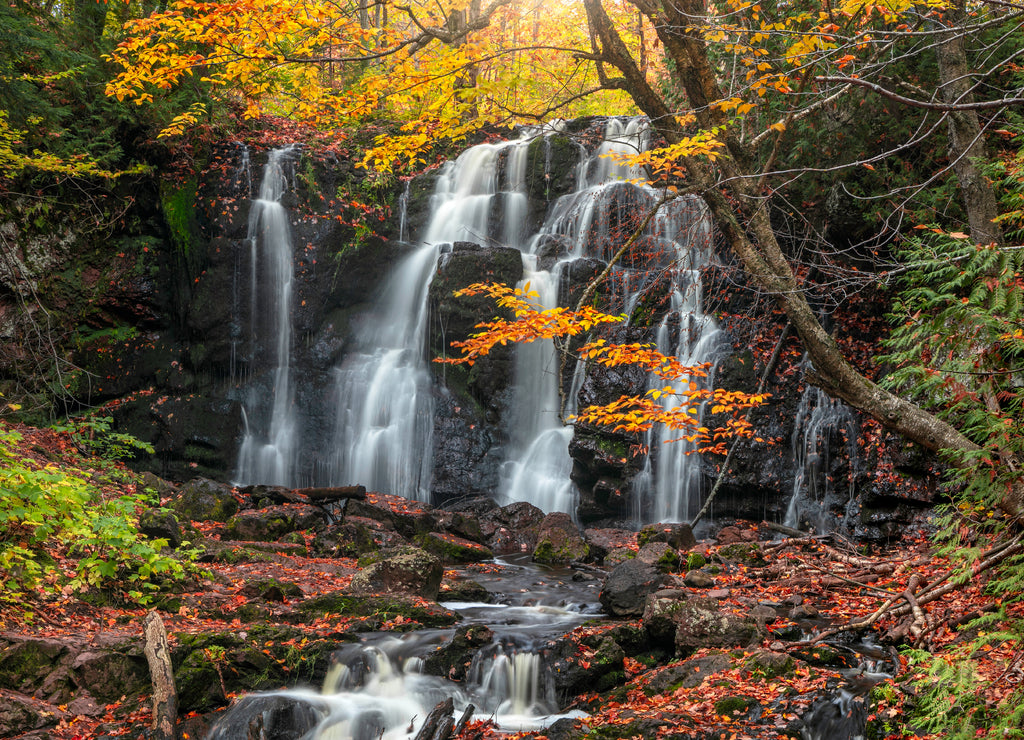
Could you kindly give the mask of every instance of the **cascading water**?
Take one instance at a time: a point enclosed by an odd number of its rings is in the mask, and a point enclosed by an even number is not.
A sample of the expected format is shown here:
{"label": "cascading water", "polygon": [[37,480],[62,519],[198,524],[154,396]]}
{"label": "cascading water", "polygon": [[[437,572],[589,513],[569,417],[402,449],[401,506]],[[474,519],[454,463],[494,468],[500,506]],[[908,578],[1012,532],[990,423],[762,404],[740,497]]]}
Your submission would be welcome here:
{"label": "cascading water", "polygon": [[[793,490],[784,520],[786,526],[798,528],[803,520],[810,522],[819,533],[827,530],[826,500],[832,495],[835,483],[831,475],[830,441],[836,434],[843,435],[852,472],[856,468],[857,452],[857,423],[850,408],[840,401],[832,398],[818,388],[808,385],[802,393],[797,411],[791,445],[794,473]],[[851,474],[849,496],[854,494]]]}
{"label": "cascading water", "polygon": [[289,718],[299,718],[302,728],[291,727],[289,737],[303,737],[312,740],[396,740],[415,736],[432,707],[451,697],[457,715],[472,703],[476,719],[492,719],[504,732],[541,729],[563,716],[582,717],[581,711],[559,714],[554,687],[540,650],[550,640],[570,631],[599,610],[595,585],[575,582],[567,569],[541,569],[531,564],[498,561],[503,572],[479,576],[482,583],[508,590],[491,592],[498,603],[445,603],[462,614],[463,623],[491,624],[495,640],[476,653],[463,681],[458,684],[424,672],[424,657],[452,637],[452,630],[424,630],[400,636],[389,633],[368,634],[362,643],[351,644],[335,652],[321,692],[300,689],[247,696],[216,722],[206,740],[235,740],[240,737],[255,737],[252,727],[264,727],[268,709],[282,707],[267,700],[278,698],[289,708]]}
{"label": "cascading water", "polygon": [[[253,200],[250,212],[247,239],[250,245],[250,284],[251,366],[257,369],[267,368],[273,376],[268,405],[266,396],[258,397],[252,385],[244,407],[245,433],[239,453],[236,479],[240,483],[292,484],[295,457],[299,442],[294,405],[294,390],[291,375],[291,327],[293,259],[288,213],[280,200],[288,188],[288,174],[298,154],[296,146],[271,151],[264,170],[257,198]],[[263,341],[269,341],[270,347],[263,347]]]}
{"label": "cascading water", "polygon": [[431,244],[419,249],[400,263],[387,283],[376,314],[367,316],[357,334],[356,347],[337,370],[336,387],[337,414],[331,465],[331,483],[343,485],[359,483],[369,488],[423,501],[429,500],[431,468],[430,454],[433,424],[433,407],[430,373],[424,347],[427,320],[426,293],[436,267],[437,249]]}
{"label": "cascading water", "polygon": [[[615,157],[643,151],[647,145],[647,126],[643,119],[609,119],[603,143],[593,155],[580,159],[577,190],[555,202],[541,231],[531,241],[528,255],[524,255],[524,284],[529,283],[546,309],[557,305],[560,278],[568,262],[586,256],[608,261],[647,211],[655,207],[660,196],[655,190],[630,182],[643,174]],[[563,423],[561,412],[573,414],[586,367],[577,362],[563,410],[559,395],[560,361],[551,342],[537,342],[530,346],[517,348],[516,407],[519,418],[513,456],[503,465],[503,492],[505,499],[531,502],[546,511],[573,511],[574,488],[569,477],[572,465],[568,450],[573,428]],[[670,314],[679,325],[676,343],[670,343],[669,318],[663,323],[659,347],[689,364],[706,362],[723,339],[711,319],[702,313],[699,272],[710,257],[711,226],[705,205],[698,198],[681,198],[661,207],[637,241],[637,249],[614,269],[622,289],[621,305],[630,315],[646,285],[644,275],[663,270],[677,276],[677,303]],[[661,460],[656,471],[648,468],[639,489],[643,503],[638,518],[649,521],[678,521],[686,515],[692,491],[699,491],[699,471],[696,456],[687,455],[685,447],[669,445],[657,452]],[[554,246],[563,252],[550,271],[537,270],[537,254]],[[671,432],[659,432],[659,442],[675,438]],[[668,396],[664,402],[671,408],[680,401]]]}

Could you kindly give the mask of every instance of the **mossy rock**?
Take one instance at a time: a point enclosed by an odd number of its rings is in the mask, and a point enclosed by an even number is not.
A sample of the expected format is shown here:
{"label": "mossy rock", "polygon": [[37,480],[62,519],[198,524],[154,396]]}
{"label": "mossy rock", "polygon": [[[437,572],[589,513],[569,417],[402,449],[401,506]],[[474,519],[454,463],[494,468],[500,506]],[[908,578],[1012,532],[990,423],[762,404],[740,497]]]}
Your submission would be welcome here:
{"label": "mossy rock", "polygon": [[411,597],[345,594],[337,592],[323,595],[303,602],[298,606],[298,612],[308,621],[327,614],[360,617],[377,617],[381,622],[400,615],[414,621],[425,627],[447,627],[459,621],[458,615],[436,604],[425,604]]}
{"label": "mossy rock", "polygon": [[749,656],[745,662],[745,667],[754,674],[758,674],[768,678],[791,675],[795,671],[796,663],[792,657],[784,653],[780,653],[767,650],[758,650]]}
{"label": "mossy rock", "polygon": [[425,550],[439,557],[443,563],[472,563],[493,559],[493,550],[483,545],[448,533],[432,532],[416,538],[417,543]]}
{"label": "mossy rock", "polygon": [[718,552],[719,557],[726,560],[751,566],[763,566],[767,564],[763,557],[760,546],[756,543],[746,543],[740,542],[721,547]]}
{"label": "mossy rock", "polygon": [[493,595],[483,586],[474,580],[466,578],[456,578],[452,579],[444,578],[442,582],[438,596],[438,601],[453,602],[463,602],[492,603]]}
{"label": "mossy rock", "polygon": [[760,709],[760,705],[755,698],[744,696],[731,696],[719,700],[715,702],[714,706],[716,714],[733,719],[744,717],[757,713]]}
{"label": "mossy rock", "polygon": [[303,598],[304,594],[301,588],[296,584],[289,582],[279,581],[273,578],[249,579],[238,592],[245,596],[259,598],[268,601],[284,602],[284,601]]}
{"label": "mossy rock", "polygon": [[227,486],[204,478],[197,478],[181,486],[179,498],[171,502],[171,508],[190,521],[213,521],[226,522],[237,513],[239,506],[238,502]]}

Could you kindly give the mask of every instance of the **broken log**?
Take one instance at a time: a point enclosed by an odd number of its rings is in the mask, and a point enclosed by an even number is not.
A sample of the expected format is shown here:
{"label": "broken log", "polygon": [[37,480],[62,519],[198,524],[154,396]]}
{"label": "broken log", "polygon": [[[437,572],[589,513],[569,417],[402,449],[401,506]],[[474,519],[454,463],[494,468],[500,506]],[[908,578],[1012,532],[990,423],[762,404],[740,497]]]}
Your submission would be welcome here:
{"label": "broken log", "polygon": [[177,696],[168,642],[165,628],[161,618],[155,610],[150,610],[144,619],[143,624],[145,640],[144,653],[148,661],[153,689],[153,737],[157,740],[176,740]]}

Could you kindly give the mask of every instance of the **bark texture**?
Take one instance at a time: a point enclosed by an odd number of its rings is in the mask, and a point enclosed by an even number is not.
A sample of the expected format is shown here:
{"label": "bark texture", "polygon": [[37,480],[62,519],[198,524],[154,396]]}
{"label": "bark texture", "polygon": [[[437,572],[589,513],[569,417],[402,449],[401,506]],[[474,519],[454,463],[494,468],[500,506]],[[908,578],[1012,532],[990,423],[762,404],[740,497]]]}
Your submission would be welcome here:
{"label": "bark texture", "polygon": [[153,688],[153,737],[157,740],[176,740],[177,696],[169,647],[165,628],[161,618],[155,610],[151,610],[146,616],[143,623],[145,640],[144,652],[149,665]]}

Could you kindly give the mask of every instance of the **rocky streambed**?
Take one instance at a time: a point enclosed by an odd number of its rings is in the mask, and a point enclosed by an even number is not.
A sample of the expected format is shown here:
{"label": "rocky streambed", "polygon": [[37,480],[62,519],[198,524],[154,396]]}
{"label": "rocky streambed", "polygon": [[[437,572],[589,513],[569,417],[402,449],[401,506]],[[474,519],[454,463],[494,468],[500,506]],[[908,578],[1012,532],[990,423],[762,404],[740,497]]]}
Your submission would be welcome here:
{"label": "rocky streambed", "polygon": [[[549,737],[719,737],[722,728],[752,737],[818,737],[822,726],[836,739],[835,720],[861,734],[871,699],[866,690],[841,695],[851,671],[874,671],[891,659],[884,648],[867,665],[858,651],[840,641],[814,646],[806,637],[842,612],[835,590],[843,581],[805,577],[792,559],[824,545],[812,538],[780,541],[772,531],[741,523],[719,529],[716,539],[697,542],[684,525],[658,525],[636,532],[613,529],[579,530],[566,514],[544,514],[528,504],[498,505],[479,498],[445,510],[359,489],[232,488],[199,478],[178,488],[152,478],[166,505],[142,518],[146,533],[197,551],[204,574],[179,593],[163,594],[155,604],[170,634],[183,738],[413,737],[434,708],[451,698],[449,735],[460,718],[464,737],[483,737],[496,732],[541,731]],[[0,633],[0,737],[147,737],[149,678],[139,626],[144,611],[119,605],[117,593],[71,594],[31,629]]]}

